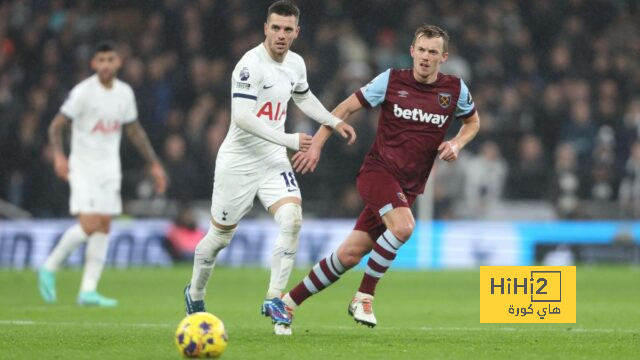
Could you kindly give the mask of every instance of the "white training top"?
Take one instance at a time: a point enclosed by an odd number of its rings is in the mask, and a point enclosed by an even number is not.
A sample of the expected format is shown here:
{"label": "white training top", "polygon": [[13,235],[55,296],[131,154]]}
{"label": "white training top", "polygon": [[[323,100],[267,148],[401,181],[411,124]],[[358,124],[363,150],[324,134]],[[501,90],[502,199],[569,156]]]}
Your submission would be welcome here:
{"label": "white training top", "polygon": [[[284,133],[287,105],[293,93],[304,94],[309,91],[304,61],[301,56],[289,50],[282,63],[278,63],[270,57],[263,43],[245,53],[235,67],[231,78],[232,114],[234,114],[234,106],[233,98],[255,100],[252,112],[261,121],[277,131]],[[229,131],[219,150],[216,162],[216,167],[234,173],[254,172],[262,168],[267,168],[274,164],[288,161],[285,147],[260,138],[239,128],[235,122],[231,121]]]}
{"label": "white training top", "polygon": [[111,88],[106,88],[101,84],[96,74],[75,85],[59,111],[72,120],[72,133],[70,163],[70,171],[110,177],[121,177],[121,171],[119,149],[122,133],[122,124],[135,121],[138,117],[134,92],[128,84],[115,78]]}

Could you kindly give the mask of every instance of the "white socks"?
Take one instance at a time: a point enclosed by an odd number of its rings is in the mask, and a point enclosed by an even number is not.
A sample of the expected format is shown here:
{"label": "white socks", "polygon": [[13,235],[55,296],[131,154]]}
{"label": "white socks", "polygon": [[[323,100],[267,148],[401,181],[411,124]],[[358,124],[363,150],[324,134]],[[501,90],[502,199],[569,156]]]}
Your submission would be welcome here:
{"label": "white socks", "polygon": [[95,232],[88,238],[85,255],[85,262],[80,292],[96,291],[98,282],[100,278],[106,260],[106,256],[108,248],[108,234],[101,232]]}
{"label": "white socks", "polygon": [[46,260],[43,266],[46,270],[54,272],[58,270],[63,261],[67,258],[72,251],[83,242],[87,240],[88,236],[83,230],[80,224],[75,224],[66,230],[58,243]]}
{"label": "white socks", "polygon": [[85,253],[85,261],[80,292],[95,291],[105,263],[108,246],[108,234],[101,232],[94,232],[91,236],[87,235],[79,224],[75,224],[66,231],[62,236],[59,242],[46,260],[43,266],[46,270],[55,272],[74,249],[79,246],[82,242],[87,241]]}
{"label": "white socks", "polygon": [[286,203],[279,208],[276,212],[274,218],[279,226],[280,231],[273,248],[271,262],[271,272],[269,288],[267,292],[266,298],[280,297],[283,291],[286,286],[293,269],[302,219],[302,211],[300,205],[293,203]]}
{"label": "white socks", "polygon": [[236,229],[222,230],[211,224],[209,230],[205,236],[200,241],[196,247],[195,252],[193,270],[190,286],[190,295],[192,299],[197,301],[204,300],[207,284],[215,264],[217,253],[229,244]]}

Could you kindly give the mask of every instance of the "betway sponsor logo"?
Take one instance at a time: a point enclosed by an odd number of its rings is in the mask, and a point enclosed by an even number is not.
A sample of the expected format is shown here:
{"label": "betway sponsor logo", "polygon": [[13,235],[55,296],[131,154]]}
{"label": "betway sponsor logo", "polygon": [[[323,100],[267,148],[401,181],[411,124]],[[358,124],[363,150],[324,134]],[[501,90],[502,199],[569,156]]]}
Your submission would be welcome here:
{"label": "betway sponsor logo", "polygon": [[404,109],[400,107],[396,104],[394,104],[394,108],[393,110],[394,116],[408,120],[418,121],[420,122],[431,123],[438,126],[439,128],[443,126],[448,119],[450,115],[435,114],[427,113],[422,111],[422,109]]}

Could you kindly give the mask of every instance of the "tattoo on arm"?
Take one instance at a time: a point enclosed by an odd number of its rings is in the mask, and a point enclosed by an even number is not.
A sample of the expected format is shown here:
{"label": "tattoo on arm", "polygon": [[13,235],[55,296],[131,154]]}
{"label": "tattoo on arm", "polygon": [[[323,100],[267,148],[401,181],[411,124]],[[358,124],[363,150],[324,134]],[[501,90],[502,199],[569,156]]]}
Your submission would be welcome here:
{"label": "tattoo on arm", "polygon": [[157,156],[147,137],[146,133],[138,121],[135,121],[124,125],[124,129],[127,136],[134,145],[145,160],[149,163],[154,162],[158,160]]}
{"label": "tattoo on arm", "polygon": [[54,151],[64,153],[63,138],[63,133],[68,124],[68,118],[64,115],[62,113],[58,113],[54,118],[52,122],[49,127],[48,132],[49,141]]}

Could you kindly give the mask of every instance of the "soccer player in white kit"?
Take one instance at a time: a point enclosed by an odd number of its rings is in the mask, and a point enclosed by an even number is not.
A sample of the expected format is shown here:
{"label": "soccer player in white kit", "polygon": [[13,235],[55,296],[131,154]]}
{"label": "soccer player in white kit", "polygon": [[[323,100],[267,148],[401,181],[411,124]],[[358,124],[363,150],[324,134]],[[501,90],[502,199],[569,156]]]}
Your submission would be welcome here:
{"label": "soccer player in white kit", "polygon": [[261,310],[263,315],[271,317],[277,334],[289,334],[290,320],[280,298],[292,271],[302,219],[301,196],[286,150],[306,151],[311,143],[311,136],[302,133],[288,134],[283,131],[290,97],[304,113],[321,124],[330,126],[351,143],[356,139],[353,128],[331,114],[309,90],[304,61],[301,56],[288,50],[299,32],[299,9],[289,1],[277,1],[269,7],[264,27],[265,41],[243,55],[233,71],[231,89],[231,125],[217,156],[211,209],[212,223],[208,232],[196,247],[192,277],[185,289],[186,310],[188,314],[205,310],[204,304],[205,290],[219,251],[228,245],[239,221],[251,208],[256,195],[274,218],[280,229],[272,253],[270,283]]}
{"label": "soccer player in white kit", "polygon": [[[38,279],[40,293],[46,302],[53,303],[57,301],[56,286],[56,272],[62,263],[75,248],[86,241],[85,263],[80,290],[77,300],[79,305],[110,307],[117,306],[117,300],[102,296],[96,290],[105,263],[108,246],[108,236],[112,216],[121,214],[122,210],[120,193],[121,181],[121,170],[119,148],[123,130],[150,166],[150,173],[154,180],[156,192],[163,193],[166,188],[166,177],[162,166],[149,142],[145,132],[137,120],[137,110],[134,93],[130,86],[115,77],[122,62],[111,43],[102,43],[97,47],[91,62],[92,69],[97,73],[78,84],[73,88],[49,127],[49,137],[54,153],[54,163],[56,174],[70,183],[70,213],[78,218],[78,223],[67,229],[54,249],[40,269]],[[71,120],[72,127],[70,159],[65,156],[63,146],[63,131]]]}

